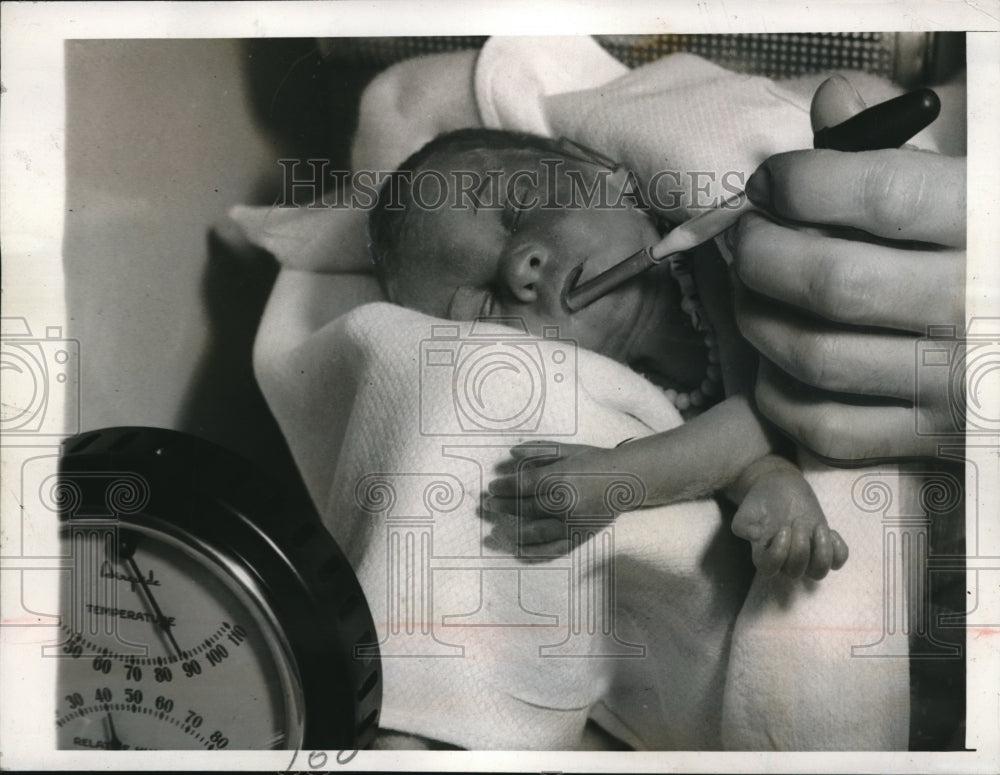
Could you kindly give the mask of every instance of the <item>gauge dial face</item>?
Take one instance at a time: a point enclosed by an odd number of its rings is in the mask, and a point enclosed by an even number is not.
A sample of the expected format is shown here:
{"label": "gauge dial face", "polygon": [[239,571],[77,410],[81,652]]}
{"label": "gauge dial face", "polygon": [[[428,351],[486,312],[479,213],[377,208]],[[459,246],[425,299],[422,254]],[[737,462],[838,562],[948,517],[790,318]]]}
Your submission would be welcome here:
{"label": "gauge dial face", "polygon": [[293,658],[281,630],[251,578],[240,567],[165,524],[153,523],[80,526],[68,527],[63,537],[73,561],[62,586],[63,639],[59,664],[56,721],[59,748],[75,750],[230,749],[295,748],[301,743],[304,726],[303,694]]}

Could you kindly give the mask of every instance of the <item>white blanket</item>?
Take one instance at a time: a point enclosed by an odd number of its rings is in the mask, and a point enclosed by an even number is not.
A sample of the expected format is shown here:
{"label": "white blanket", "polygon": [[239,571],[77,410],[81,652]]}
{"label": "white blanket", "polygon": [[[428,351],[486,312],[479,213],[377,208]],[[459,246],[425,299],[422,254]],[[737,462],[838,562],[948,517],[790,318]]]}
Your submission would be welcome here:
{"label": "white blanket", "polygon": [[[729,534],[713,501],[631,512],[597,537],[615,546],[594,557],[596,539],[570,558],[529,565],[482,544],[491,528],[478,517],[479,492],[508,447],[531,434],[475,435],[458,431],[455,382],[427,379],[428,359],[440,321],[382,303],[361,306],[293,345],[282,337],[297,313],[271,305],[258,342],[257,359],[262,384],[331,532],[348,553],[367,593],[382,644],[385,685],[383,725],[470,748],[575,748],[588,714],[638,748],[719,748],[724,735],[739,748],[754,734],[754,748],[875,748],[905,744],[908,703],[906,659],[851,659],[851,647],[879,641],[882,624],[882,526],[877,517],[851,500],[855,482],[872,473],[818,470],[809,475],[826,512],[853,549],[849,564],[820,583],[759,579],[740,615],[733,654],[729,639],[746,591],[742,548]],[[604,445],[676,424],[676,411],[651,384],[603,356],[578,351],[576,403],[549,403],[546,430],[576,430],[559,440]],[[524,397],[524,372],[498,371],[493,378],[507,381],[508,395]],[[592,612],[594,601],[614,600],[612,613],[571,614],[570,595]],[[549,362],[560,345],[539,341],[535,364]],[[543,648],[563,641],[583,621],[565,656]],[[497,327],[497,343],[519,340]],[[725,696],[729,721],[725,733],[720,723]],[[456,340],[444,339],[444,350],[456,349]],[[504,414],[499,403],[483,411]],[[905,654],[905,635],[894,646]]]}
{"label": "white blanket", "polygon": [[[489,526],[478,517],[479,493],[510,445],[533,436],[609,446],[624,438],[671,427],[679,417],[657,390],[621,365],[557,342],[531,342],[519,351],[524,367],[493,370],[484,405],[468,392],[468,331],[433,329],[444,323],[382,303],[362,306],[329,322],[315,309],[327,291],[363,301],[375,297],[368,279],[286,271],[280,276],[260,329],[255,356],[258,378],[327,525],[353,561],[373,610],[385,666],[383,726],[473,748],[574,748],[589,715],[637,748],[874,749],[905,747],[909,706],[905,635],[884,638],[883,524],[855,490],[873,472],[830,470],[805,462],[824,510],[852,548],[848,565],[822,582],[757,579],[744,605],[743,547],[729,536],[713,501],[628,513],[565,558],[530,566],[489,546]],[[744,91],[765,102],[761,147],[744,147],[745,129],[739,131],[740,147],[698,156],[692,166],[672,157],[674,169],[752,169],[761,154],[807,144],[808,115],[802,100],[774,100],[773,86],[720,72],[691,86],[707,70],[682,57],[672,90],[713,107],[698,118],[684,100],[682,135],[701,121],[700,145],[726,116],[726,100]],[[548,120],[584,141],[620,155],[638,166],[663,159],[642,155],[642,143],[607,147],[620,130],[653,124],[624,118],[625,102],[605,102],[599,88],[573,103],[573,94],[553,98]],[[530,404],[524,385],[529,373],[545,391],[537,424],[521,423],[509,433],[482,434],[482,419],[513,415]],[[665,116],[671,90],[661,93],[659,105],[632,73],[624,89],[604,88],[607,96],[636,93],[648,116]],[[852,648],[883,641],[903,657],[892,659],[852,658]],[[521,341],[509,331],[494,328],[491,356],[498,359]],[[267,216],[241,213],[259,243]],[[575,375],[551,358],[559,351],[575,362]],[[754,124],[752,105],[741,102],[739,120]],[[622,122],[605,135],[611,116]],[[884,475],[891,492],[896,478]]]}
{"label": "white blanket", "polygon": [[[575,748],[593,710],[607,725],[644,748],[719,747],[719,721],[729,631],[746,590],[742,548],[727,532],[714,501],[689,503],[627,514],[568,558],[529,564],[489,546],[490,526],[477,514],[481,490],[511,445],[547,430],[544,437],[609,446],[622,439],[674,426],[680,420],[661,392],[620,364],[565,342],[523,342],[516,332],[498,326],[480,327],[463,353],[443,322],[387,304],[362,305],[274,360],[264,331],[257,348],[269,372],[260,375],[334,538],[346,549],[365,588],[379,630],[384,667],[383,725],[472,748]],[[460,431],[460,412],[467,420],[511,415],[532,400],[530,379],[542,377],[539,424],[516,432],[481,435]],[[481,415],[461,394],[483,378],[489,395]],[[628,503],[630,477],[608,477],[608,486],[620,480]],[[492,369],[510,356],[523,369]]]}

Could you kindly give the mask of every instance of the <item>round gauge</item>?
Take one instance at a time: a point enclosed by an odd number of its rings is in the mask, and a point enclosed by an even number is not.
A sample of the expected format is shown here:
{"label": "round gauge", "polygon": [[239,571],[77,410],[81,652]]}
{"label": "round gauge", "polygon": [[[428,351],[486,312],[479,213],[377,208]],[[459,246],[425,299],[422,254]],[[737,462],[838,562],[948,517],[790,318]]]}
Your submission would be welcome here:
{"label": "round gauge", "polygon": [[55,501],[62,510],[64,555],[71,560],[61,588],[61,640],[57,687],[56,725],[59,748],[79,750],[363,748],[374,738],[381,695],[381,676],[374,626],[358,582],[345,558],[303,498],[290,495],[244,461],[192,436],[158,429],[117,428],[80,435],[64,443]]}
{"label": "round gauge", "polygon": [[[193,544],[191,537],[174,533],[168,524],[129,525],[66,529],[67,550],[85,573],[67,576],[60,597],[72,606],[64,626],[69,657],[61,667],[57,723],[59,747],[119,749],[164,748],[240,749],[297,747],[303,742],[304,716],[302,682],[285,635],[251,580],[209,549]],[[235,703],[230,692],[238,685],[242,698]]]}

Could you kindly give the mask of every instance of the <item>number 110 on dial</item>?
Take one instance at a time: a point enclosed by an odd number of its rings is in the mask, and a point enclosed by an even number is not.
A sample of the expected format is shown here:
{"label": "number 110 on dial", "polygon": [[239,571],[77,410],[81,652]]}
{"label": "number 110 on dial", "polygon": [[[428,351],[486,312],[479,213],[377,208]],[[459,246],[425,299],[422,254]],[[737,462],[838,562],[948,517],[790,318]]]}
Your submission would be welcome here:
{"label": "number 110 on dial", "polygon": [[231,749],[292,748],[301,745],[304,722],[301,683],[287,643],[266,602],[245,570],[184,533],[171,530],[171,524],[148,520],[143,524],[104,523],[64,528],[64,553],[72,557],[71,570],[65,573],[61,593],[62,621],[56,716],[58,746],[62,749],[79,750]]}

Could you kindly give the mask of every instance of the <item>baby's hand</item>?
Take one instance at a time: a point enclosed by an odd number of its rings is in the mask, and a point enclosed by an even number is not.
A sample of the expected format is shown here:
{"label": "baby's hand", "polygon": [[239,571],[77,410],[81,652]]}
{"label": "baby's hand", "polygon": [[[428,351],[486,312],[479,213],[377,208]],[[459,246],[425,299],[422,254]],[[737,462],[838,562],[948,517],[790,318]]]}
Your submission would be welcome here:
{"label": "baby's hand", "polygon": [[511,449],[512,460],[503,467],[514,472],[495,479],[489,486],[489,496],[483,500],[483,517],[495,524],[493,539],[502,545],[519,547],[521,556],[549,556],[565,554],[570,550],[566,520],[573,516],[586,517],[588,526],[601,521],[611,522],[619,512],[640,507],[645,494],[642,483],[632,474],[616,472],[614,465],[614,449],[546,441],[521,444]]}
{"label": "baby's hand", "polygon": [[777,471],[759,477],[750,488],[737,511],[732,524],[733,533],[751,542],[753,561],[759,572],[770,576],[782,571],[793,579],[805,575],[817,580],[825,577],[830,570],[839,570],[848,559],[848,547],[837,531],[830,529],[814,493],[800,473],[785,471]]}

